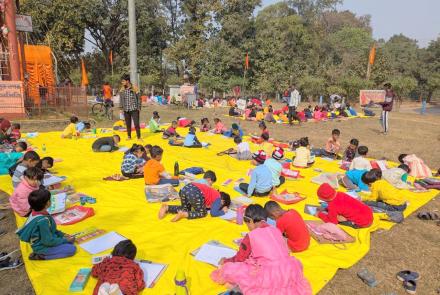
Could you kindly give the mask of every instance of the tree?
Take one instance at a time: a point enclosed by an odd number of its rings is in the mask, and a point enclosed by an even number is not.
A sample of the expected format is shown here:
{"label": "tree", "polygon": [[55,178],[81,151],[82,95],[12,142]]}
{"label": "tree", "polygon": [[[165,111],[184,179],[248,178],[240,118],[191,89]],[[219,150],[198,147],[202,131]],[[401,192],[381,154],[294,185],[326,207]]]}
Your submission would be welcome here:
{"label": "tree", "polygon": [[358,17],[352,12],[347,10],[345,11],[332,11],[324,12],[321,17],[320,21],[325,30],[327,34],[335,33],[345,27],[360,28],[369,32],[373,31],[370,26],[371,15],[366,15]]}
{"label": "tree", "polygon": [[417,71],[418,63],[418,47],[417,42],[401,34],[392,36],[383,46],[383,52],[387,57],[390,62],[390,65],[393,72],[401,75],[405,75],[412,76],[415,71]]}
{"label": "tree", "polygon": [[315,19],[327,11],[335,11],[337,5],[342,3],[342,0],[288,0],[287,2],[291,8],[293,8],[297,14],[304,18],[307,22],[311,23],[311,21]]}

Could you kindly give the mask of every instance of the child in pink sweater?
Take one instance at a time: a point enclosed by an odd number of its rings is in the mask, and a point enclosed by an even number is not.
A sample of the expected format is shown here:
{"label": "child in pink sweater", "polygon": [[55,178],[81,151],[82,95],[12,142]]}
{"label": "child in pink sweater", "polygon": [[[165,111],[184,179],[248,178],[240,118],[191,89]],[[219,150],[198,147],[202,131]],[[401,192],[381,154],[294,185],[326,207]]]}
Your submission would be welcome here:
{"label": "child in pink sweater", "polygon": [[20,183],[15,189],[10,199],[10,203],[13,210],[19,215],[23,217],[28,215],[30,211],[30,206],[28,202],[28,198],[30,193],[35,190],[38,190],[41,182],[44,176],[43,170],[35,167],[31,167],[24,171],[24,178]]}

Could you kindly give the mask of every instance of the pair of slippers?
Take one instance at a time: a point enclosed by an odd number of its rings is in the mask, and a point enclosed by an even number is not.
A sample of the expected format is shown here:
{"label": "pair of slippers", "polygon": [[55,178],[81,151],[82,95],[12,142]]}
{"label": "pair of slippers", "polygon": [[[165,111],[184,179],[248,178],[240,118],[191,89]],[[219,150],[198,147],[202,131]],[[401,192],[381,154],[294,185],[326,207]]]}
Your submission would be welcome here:
{"label": "pair of slippers", "polygon": [[[415,294],[416,292],[417,285],[416,281],[421,277],[418,273],[410,271],[411,270],[405,270],[398,272],[396,275],[397,279],[398,279],[403,282],[403,286],[406,292],[410,294]],[[378,281],[376,280],[375,275],[368,270],[367,269],[363,269],[357,273],[357,276],[366,284],[370,287],[375,287],[378,285]]]}
{"label": "pair of slippers", "polygon": [[19,251],[18,249],[10,253],[4,252],[0,252],[0,271],[4,270],[8,270],[17,268],[23,265],[23,262],[20,256],[16,257],[20,250]]}
{"label": "pair of slippers", "polygon": [[422,211],[424,212],[418,212],[417,216],[420,220],[429,221],[437,221],[437,225],[440,226],[440,214],[435,212]]}
{"label": "pair of slippers", "polygon": [[409,270],[405,270],[398,272],[396,275],[397,279],[403,282],[403,286],[406,292],[410,294],[416,294],[417,283],[416,281],[420,279],[420,275],[416,272],[413,272]]}

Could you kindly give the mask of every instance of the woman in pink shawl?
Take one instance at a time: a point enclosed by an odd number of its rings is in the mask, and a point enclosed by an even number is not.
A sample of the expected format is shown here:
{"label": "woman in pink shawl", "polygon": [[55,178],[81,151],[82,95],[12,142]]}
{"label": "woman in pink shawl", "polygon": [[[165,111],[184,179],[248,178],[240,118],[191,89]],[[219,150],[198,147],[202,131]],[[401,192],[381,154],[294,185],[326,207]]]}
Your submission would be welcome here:
{"label": "woman in pink shawl", "polygon": [[240,291],[244,294],[261,295],[308,295],[313,293],[310,284],[304,276],[301,262],[289,255],[289,251],[286,242],[277,228],[268,225],[265,221],[267,218],[267,213],[261,205],[253,204],[247,207],[245,211],[244,220],[250,231],[245,237],[240,245],[240,249],[234,257],[226,259],[222,259],[220,267],[211,274],[211,278],[216,282],[220,284],[228,284],[239,287]]}

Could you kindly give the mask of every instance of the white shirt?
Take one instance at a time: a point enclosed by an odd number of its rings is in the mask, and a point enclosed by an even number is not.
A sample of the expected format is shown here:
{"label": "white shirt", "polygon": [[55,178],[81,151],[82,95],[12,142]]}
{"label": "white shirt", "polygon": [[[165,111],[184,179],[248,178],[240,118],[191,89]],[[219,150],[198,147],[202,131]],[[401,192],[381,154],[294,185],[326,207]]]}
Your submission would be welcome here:
{"label": "white shirt", "polygon": [[293,106],[298,107],[298,106],[300,102],[300,95],[298,90],[296,89],[292,91],[291,94],[289,102],[289,106],[291,107]]}
{"label": "white shirt", "polygon": [[350,165],[349,170],[371,170],[372,168],[370,161],[366,159],[362,156],[359,156],[354,158]]}
{"label": "white shirt", "polygon": [[241,142],[241,143],[237,145],[237,153],[242,153],[250,151],[250,147],[248,143],[249,142]]}

